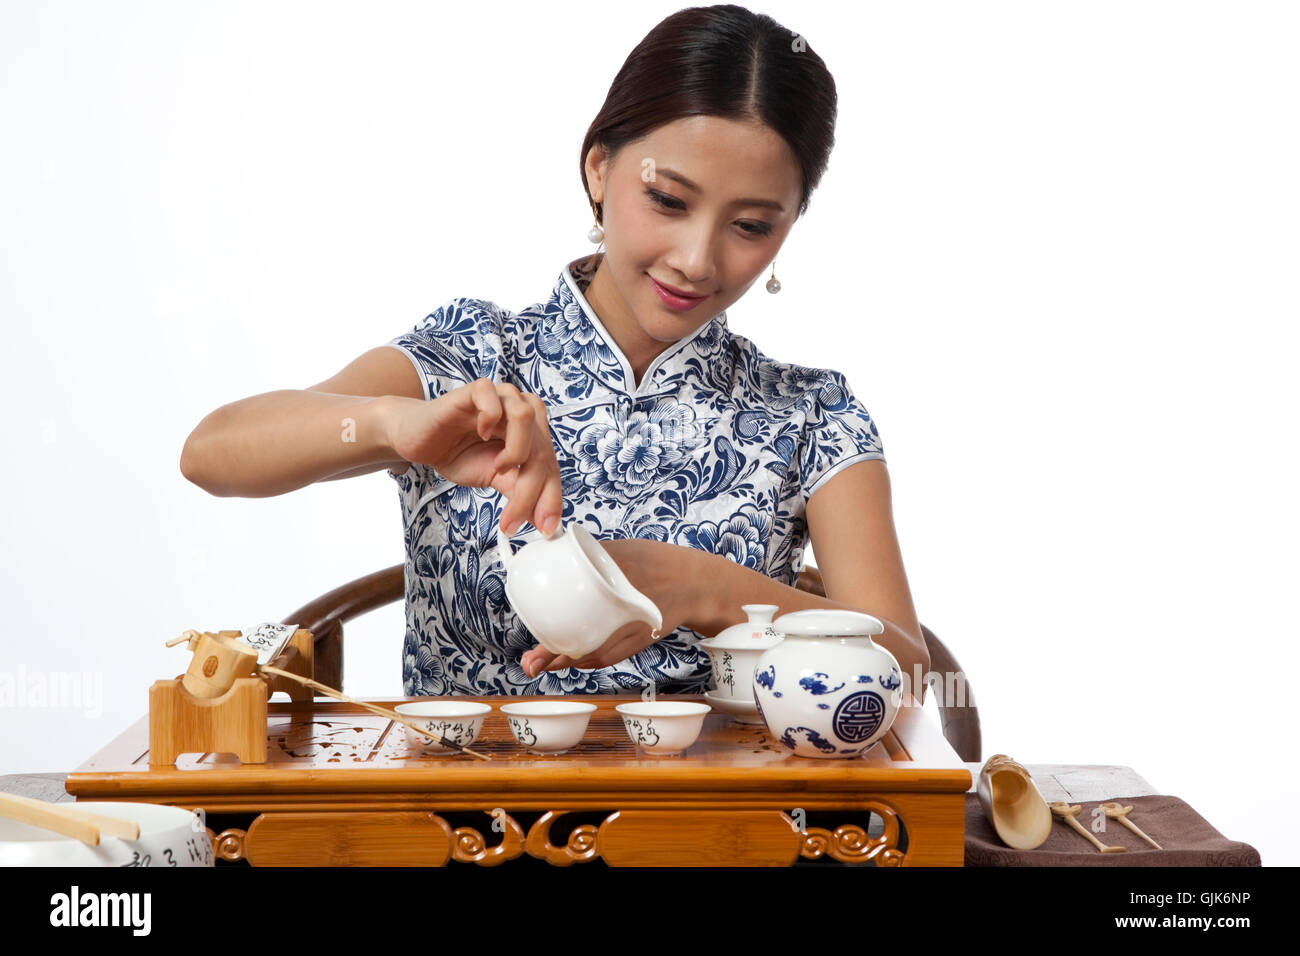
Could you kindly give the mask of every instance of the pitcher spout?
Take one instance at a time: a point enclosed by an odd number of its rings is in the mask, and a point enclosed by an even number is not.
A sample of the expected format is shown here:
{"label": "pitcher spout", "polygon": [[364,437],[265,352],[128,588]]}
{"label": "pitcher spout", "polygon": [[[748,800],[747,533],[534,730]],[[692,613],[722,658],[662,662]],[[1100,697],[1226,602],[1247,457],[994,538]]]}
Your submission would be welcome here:
{"label": "pitcher spout", "polygon": [[663,628],[663,619],[661,611],[648,597],[638,591],[628,598],[628,603],[635,616],[635,619],[649,625],[657,632]]}

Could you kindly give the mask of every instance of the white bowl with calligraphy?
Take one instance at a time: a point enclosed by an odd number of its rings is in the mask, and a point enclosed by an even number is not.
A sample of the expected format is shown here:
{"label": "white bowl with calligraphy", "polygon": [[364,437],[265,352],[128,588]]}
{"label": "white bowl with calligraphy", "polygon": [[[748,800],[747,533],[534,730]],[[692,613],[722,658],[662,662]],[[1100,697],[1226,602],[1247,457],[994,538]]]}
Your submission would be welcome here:
{"label": "white bowl with calligraphy", "polygon": [[685,701],[645,701],[617,705],[615,709],[622,716],[629,738],[648,754],[663,755],[679,753],[694,744],[702,729],[704,718],[712,709],[708,704]]}
{"label": "white bowl with calligraphy", "polygon": [[408,740],[422,747],[425,752],[434,754],[459,753],[457,749],[443,745],[439,740],[443,737],[461,747],[470,746],[480,731],[484,718],[492,709],[490,705],[472,702],[448,701],[418,701],[395,705],[394,711],[420,726],[432,736],[424,736],[406,725],[402,725]]}
{"label": "white bowl with calligraphy", "polygon": [[517,741],[530,752],[546,755],[561,754],[577,745],[585,734],[591,715],[598,708],[595,704],[565,700],[549,700],[505,704],[500,707]]}
{"label": "white bowl with calligraphy", "polygon": [[705,700],[718,711],[729,715],[737,722],[744,724],[753,724],[762,725],[763,721],[751,694],[749,699],[721,697],[716,691],[710,690],[704,693]]}
{"label": "white bowl with calligraphy", "polygon": [[45,828],[0,817],[0,866],[25,866],[210,867],[214,865],[212,843],[202,817],[196,811],[164,805],[133,802],[77,802],[66,805],[98,814],[137,822],[141,831],[137,839],[101,837],[98,845],[91,845]]}

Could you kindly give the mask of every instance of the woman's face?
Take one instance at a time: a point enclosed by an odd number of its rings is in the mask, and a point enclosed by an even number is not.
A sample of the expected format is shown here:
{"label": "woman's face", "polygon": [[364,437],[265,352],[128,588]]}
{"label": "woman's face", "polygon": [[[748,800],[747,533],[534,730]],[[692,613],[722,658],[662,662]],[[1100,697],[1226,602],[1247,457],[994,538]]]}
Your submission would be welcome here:
{"label": "woman's face", "polygon": [[[794,223],[801,194],[801,177],[796,157],[786,142],[768,127],[710,116],[694,116],[673,121],[619,151],[611,164],[596,146],[585,159],[592,199],[602,203],[606,254],[585,295],[640,377],[652,360],[672,343],[685,338],[739,299],[772,262]],[[657,291],[651,278],[678,290],[705,296],[685,311],[671,309]]]}

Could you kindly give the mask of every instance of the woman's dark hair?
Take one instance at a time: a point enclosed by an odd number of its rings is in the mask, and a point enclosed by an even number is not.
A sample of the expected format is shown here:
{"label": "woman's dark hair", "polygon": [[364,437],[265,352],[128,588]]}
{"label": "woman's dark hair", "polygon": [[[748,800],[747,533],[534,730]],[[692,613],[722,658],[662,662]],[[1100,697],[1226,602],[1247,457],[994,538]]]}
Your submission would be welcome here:
{"label": "woman's dark hair", "polygon": [[[610,86],[606,99],[585,135],[580,156],[580,169],[585,193],[590,197],[584,160],[593,145],[600,145],[611,159],[622,147],[681,117],[703,115],[764,123],[785,139],[798,159],[803,177],[799,216],[807,210],[810,195],[824,174],[833,144],[838,99],[833,78],[824,63],[803,38],[766,16],[732,3],[683,9],[663,20],[632,50]],[[593,203],[597,220],[603,224],[603,203]]]}

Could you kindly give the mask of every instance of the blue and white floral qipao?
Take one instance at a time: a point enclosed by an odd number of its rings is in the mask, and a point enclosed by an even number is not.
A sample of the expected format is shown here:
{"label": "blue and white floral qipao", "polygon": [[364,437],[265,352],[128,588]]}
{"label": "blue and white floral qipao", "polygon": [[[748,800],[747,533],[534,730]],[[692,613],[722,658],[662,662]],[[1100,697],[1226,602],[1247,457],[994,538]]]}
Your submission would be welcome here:
{"label": "blue and white floral qipao", "polygon": [[[391,342],[412,360],[430,400],[482,376],[540,396],[548,408],[549,425],[562,475],[563,524],[579,521],[598,539],[645,538],[703,549],[793,586],[807,545],[806,502],[822,483],[854,462],[884,458],[877,428],[840,373],[778,362],[727,328],[725,311],[656,357],[637,386],[629,364],[583,294],[604,253],[595,253],[567,264],[547,300],[515,313],[488,301],[456,297]],[[708,655],[693,644],[704,636],[683,626],[623,662],[602,669],[550,671],[530,679],[519,659],[537,644],[508,603],[495,531],[505,501],[495,489],[457,486],[424,464],[412,464],[396,478],[404,523],[406,627],[403,674],[404,695],[514,695],[636,692],[652,682],[659,692],[703,692],[711,681]],[[512,537],[516,550],[541,533],[527,523]]]}

